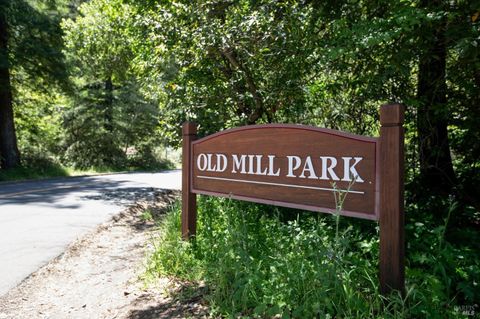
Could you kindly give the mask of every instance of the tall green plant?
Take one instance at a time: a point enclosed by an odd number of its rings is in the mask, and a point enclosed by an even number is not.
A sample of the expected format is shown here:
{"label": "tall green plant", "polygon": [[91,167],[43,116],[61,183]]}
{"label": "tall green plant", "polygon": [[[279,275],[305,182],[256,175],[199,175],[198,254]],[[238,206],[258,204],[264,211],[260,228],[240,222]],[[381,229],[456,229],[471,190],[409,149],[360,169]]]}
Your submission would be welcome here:
{"label": "tall green plant", "polygon": [[[179,212],[175,209],[162,226],[162,237],[151,259],[150,274],[174,275],[185,279],[204,280],[209,288],[208,298],[214,312],[226,315],[256,317],[272,317],[276,315],[295,318],[336,316],[345,317],[376,317],[376,313],[386,305],[379,295],[376,277],[376,258],[378,254],[378,241],[375,236],[364,235],[350,226],[345,227],[340,219],[305,213],[287,221],[282,221],[284,212],[280,210],[271,211],[265,206],[254,205],[228,200],[201,197],[198,210],[199,218],[197,235],[194,241],[187,243],[181,241],[179,234]],[[402,314],[405,310],[404,300],[391,300],[385,316]]]}
{"label": "tall green plant", "polygon": [[[478,249],[470,240],[451,242],[451,236],[456,233],[447,217],[442,225],[436,227],[433,218],[423,219],[416,206],[407,206],[408,223],[406,229],[407,246],[406,289],[405,295],[398,293],[384,297],[379,294],[377,267],[379,255],[378,226],[371,222],[340,217],[339,212],[348,193],[337,192],[337,211],[331,216],[299,211],[294,214],[289,210],[219,198],[200,197],[198,205],[198,219],[197,236],[189,242],[182,241],[180,234],[180,207],[176,206],[162,223],[160,230],[161,237],[155,244],[156,248],[150,259],[148,274],[152,277],[166,275],[188,280],[201,281],[207,285],[208,292],[205,297],[209,302],[213,313],[225,316],[308,318],[312,317],[331,318],[458,318],[461,314],[462,305],[474,305],[480,292],[476,283],[480,279]],[[446,216],[450,216],[458,205],[450,200],[450,209]],[[479,236],[468,233],[474,241]]]}

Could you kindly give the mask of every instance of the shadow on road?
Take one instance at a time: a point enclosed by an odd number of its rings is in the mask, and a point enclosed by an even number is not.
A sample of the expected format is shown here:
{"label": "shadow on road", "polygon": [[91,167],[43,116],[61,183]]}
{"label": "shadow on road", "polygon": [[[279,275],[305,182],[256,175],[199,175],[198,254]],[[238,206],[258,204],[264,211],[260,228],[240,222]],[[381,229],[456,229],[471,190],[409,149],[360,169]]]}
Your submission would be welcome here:
{"label": "shadow on road", "polygon": [[[45,204],[52,205],[57,208],[77,208],[81,206],[73,201],[78,200],[95,200],[107,202],[116,205],[125,206],[143,200],[151,200],[156,189],[142,184],[125,180],[114,180],[102,178],[88,177],[81,177],[77,178],[39,181],[26,183],[16,183],[9,185],[0,185],[0,206],[10,204],[18,205],[39,204]],[[62,201],[71,194],[77,196],[71,200],[68,204]]]}
{"label": "shadow on road", "polygon": [[154,194],[157,189],[150,187],[129,187],[127,188],[105,189],[99,192],[99,194],[82,196],[79,198],[90,200],[99,200],[111,202],[115,204],[122,205],[126,205],[134,203],[140,201],[150,201],[154,199]]}

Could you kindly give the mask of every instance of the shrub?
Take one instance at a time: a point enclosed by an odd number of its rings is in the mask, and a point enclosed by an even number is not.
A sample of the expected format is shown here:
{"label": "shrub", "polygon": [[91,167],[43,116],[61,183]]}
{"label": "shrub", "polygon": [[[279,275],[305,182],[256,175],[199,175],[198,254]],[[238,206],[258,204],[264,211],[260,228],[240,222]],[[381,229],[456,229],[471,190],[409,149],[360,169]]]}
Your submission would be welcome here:
{"label": "shrub", "polygon": [[[197,210],[198,214],[197,237],[189,242],[182,241],[180,237],[180,207],[178,203],[161,223],[160,237],[155,243],[156,248],[149,261],[148,274],[152,277],[163,275],[176,277],[184,280],[205,282],[209,290],[205,298],[209,301],[213,313],[229,317],[338,318],[455,318],[463,317],[462,310],[466,305],[474,307],[479,296],[479,254],[464,242],[460,245],[453,245],[446,240],[447,220],[440,226],[425,218],[423,222],[415,221],[410,216],[407,226],[407,291],[404,297],[397,293],[384,297],[378,293],[378,259],[379,247],[378,224],[368,221],[276,208],[225,199],[200,196]],[[409,206],[407,216],[417,213],[416,218],[422,215],[414,206]]]}

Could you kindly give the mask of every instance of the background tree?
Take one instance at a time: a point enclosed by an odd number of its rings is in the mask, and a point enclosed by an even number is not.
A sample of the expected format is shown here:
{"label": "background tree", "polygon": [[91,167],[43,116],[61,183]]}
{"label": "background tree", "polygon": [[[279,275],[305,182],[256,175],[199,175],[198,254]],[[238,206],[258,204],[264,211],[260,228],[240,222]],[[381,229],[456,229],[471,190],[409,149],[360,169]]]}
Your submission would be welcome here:
{"label": "background tree", "polygon": [[0,5],[0,168],[11,168],[17,166],[20,162],[20,157],[17,145],[17,141],[14,123],[13,114],[12,92],[10,76],[9,45],[9,29],[7,17],[9,7],[7,3],[2,2]]}
{"label": "background tree", "polygon": [[348,2],[300,1],[173,1],[156,5],[133,1],[141,19],[137,24],[147,39],[136,58],[150,60],[150,66],[165,82],[165,102],[162,106],[163,117],[172,142],[178,143],[178,123],[187,118],[196,120],[204,134],[224,128],[244,124],[271,122],[291,122],[315,124],[370,135],[376,134],[378,127],[378,108],[382,103],[399,102],[407,105],[409,177],[414,177],[426,190],[423,194],[455,194],[473,203],[479,188],[475,186],[466,192],[464,185],[474,185],[480,176],[472,163],[467,171],[462,162],[478,163],[478,151],[473,145],[458,144],[477,136],[478,128],[470,122],[479,115],[469,105],[477,105],[478,86],[477,79],[479,22],[475,5],[469,2],[440,0],[391,2],[387,1]]}
{"label": "background tree", "polygon": [[80,167],[99,166],[124,166],[129,148],[133,147],[135,152],[147,155],[151,154],[153,145],[155,128],[158,124],[158,109],[154,100],[149,100],[141,93],[139,84],[133,69],[134,47],[134,37],[131,33],[135,19],[131,7],[121,1],[96,0],[80,5],[79,16],[74,19],[65,20],[62,25],[65,32],[66,47],[71,65],[71,72],[77,88],[72,107],[65,112],[64,121],[66,148],[64,158],[66,162]]}
{"label": "background tree", "polygon": [[[466,203],[474,204],[479,196],[479,177],[478,118],[479,63],[478,52],[479,23],[478,8],[471,2],[432,0],[346,2],[306,0],[285,1],[247,0],[233,1],[217,0],[177,1],[95,0],[74,8],[79,3],[56,1],[16,1],[4,6],[11,33],[8,62],[13,91],[13,102],[20,147],[23,152],[55,154],[69,164],[94,165],[118,165],[125,162],[127,149],[144,149],[148,154],[155,143],[167,141],[172,145],[179,145],[179,124],[186,119],[197,120],[202,135],[237,125],[272,122],[291,122],[318,125],[369,135],[377,134],[379,104],[398,101],[407,105],[408,174],[411,185],[422,185],[426,191],[414,194],[454,194]],[[73,94],[65,94],[65,66],[60,49],[64,31]],[[63,31],[58,28],[61,16],[72,16],[62,24]],[[131,124],[134,117],[136,130]]]}
{"label": "background tree", "polygon": [[217,1],[174,1],[162,5],[149,7],[137,2],[142,19],[139,24],[149,38],[144,44],[142,50],[151,62],[148,70],[158,74],[163,79],[166,100],[161,109],[166,128],[175,129],[175,134],[169,134],[172,143],[178,142],[178,123],[187,118],[196,119],[204,132],[212,132],[222,128],[245,124],[299,120],[304,116],[304,85],[312,63],[312,44],[308,18],[311,12],[296,2],[241,1],[237,2]]}
{"label": "background tree", "polygon": [[[37,97],[48,92],[50,101],[57,92],[67,92],[69,87],[66,76],[64,58],[61,52],[63,43],[61,37],[60,20],[63,15],[67,14],[66,4],[60,0],[54,1],[19,1],[2,1],[0,14],[2,21],[2,51],[0,56],[2,72],[2,115],[0,119],[0,129],[2,133],[0,138],[3,168],[10,168],[20,164],[20,159],[17,144],[17,133],[20,148],[29,155],[34,152],[38,152],[38,146],[46,143],[40,138],[35,138],[36,133],[43,130],[38,124],[42,117],[52,112],[52,106],[45,103],[41,106],[31,100],[42,101]],[[15,124],[18,130],[15,132]],[[10,85],[8,80],[10,75]]]}

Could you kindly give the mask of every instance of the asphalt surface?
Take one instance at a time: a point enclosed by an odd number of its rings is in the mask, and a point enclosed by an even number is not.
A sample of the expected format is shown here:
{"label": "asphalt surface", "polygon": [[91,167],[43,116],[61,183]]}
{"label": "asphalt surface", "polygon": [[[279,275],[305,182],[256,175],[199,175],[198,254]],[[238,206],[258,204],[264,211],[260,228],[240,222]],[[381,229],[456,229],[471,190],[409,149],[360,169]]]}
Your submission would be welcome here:
{"label": "asphalt surface", "polygon": [[63,252],[69,243],[104,222],[130,204],[153,195],[154,189],[181,189],[181,172],[177,170],[158,173],[135,173],[82,177],[10,183],[0,183],[0,295],[4,294],[36,270]]}

